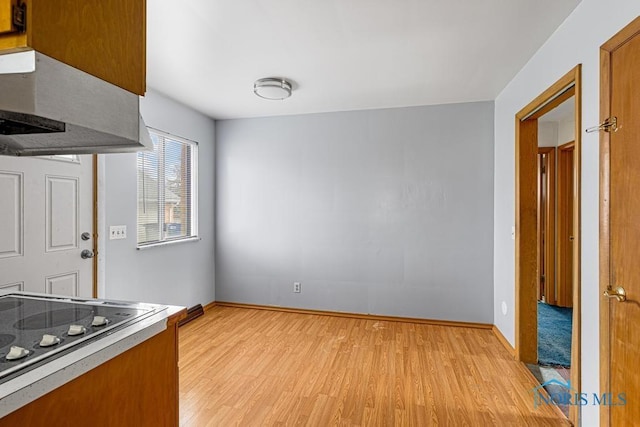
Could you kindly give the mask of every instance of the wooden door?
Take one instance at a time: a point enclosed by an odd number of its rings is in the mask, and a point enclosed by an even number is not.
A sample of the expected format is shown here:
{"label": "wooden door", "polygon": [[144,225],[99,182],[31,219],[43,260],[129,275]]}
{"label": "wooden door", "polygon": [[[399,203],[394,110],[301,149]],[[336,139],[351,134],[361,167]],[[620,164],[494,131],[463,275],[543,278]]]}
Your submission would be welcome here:
{"label": "wooden door", "polygon": [[551,304],[556,304],[556,275],[555,271],[556,255],[555,241],[556,217],[556,147],[539,147],[538,152],[538,244],[539,249],[538,258],[538,269],[539,285],[538,300]]}
{"label": "wooden door", "polygon": [[[603,119],[611,117],[617,117],[617,128],[601,133],[601,212],[600,259],[601,285],[603,293],[620,293],[619,286],[626,292],[626,299],[602,295],[601,314],[601,393],[611,393],[609,405],[601,407],[603,425],[619,426],[636,425],[640,419],[640,404],[635,400],[640,394],[640,370],[636,369],[640,357],[640,264],[638,258],[640,248],[640,18],[637,19],[601,47],[601,115]],[[629,404],[623,404],[622,393]]]}
{"label": "wooden door", "polygon": [[15,291],[25,291],[85,297],[93,297],[93,259],[81,257],[83,249],[92,252],[94,246],[93,231],[93,165],[92,156],[52,156],[44,158],[20,158],[0,156],[0,292]]}
{"label": "wooden door", "polygon": [[558,147],[557,154],[557,237],[556,246],[557,250],[556,267],[556,305],[564,307],[573,307],[573,283],[574,241],[574,229],[575,175],[574,141]]}

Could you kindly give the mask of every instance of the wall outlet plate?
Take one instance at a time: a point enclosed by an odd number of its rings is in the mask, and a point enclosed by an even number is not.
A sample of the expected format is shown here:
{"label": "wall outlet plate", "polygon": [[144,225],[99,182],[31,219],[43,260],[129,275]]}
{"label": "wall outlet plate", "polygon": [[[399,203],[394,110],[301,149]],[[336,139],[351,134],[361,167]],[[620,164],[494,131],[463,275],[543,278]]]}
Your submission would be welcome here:
{"label": "wall outlet plate", "polygon": [[127,229],[126,225],[121,225],[117,226],[110,226],[109,231],[109,239],[112,240],[122,239],[126,239],[127,235]]}
{"label": "wall outlet plate", "polygon": [[294,282],[293,287],[293,292],[296,293],[300,293],[301,291],[301,283],[299,282]]}

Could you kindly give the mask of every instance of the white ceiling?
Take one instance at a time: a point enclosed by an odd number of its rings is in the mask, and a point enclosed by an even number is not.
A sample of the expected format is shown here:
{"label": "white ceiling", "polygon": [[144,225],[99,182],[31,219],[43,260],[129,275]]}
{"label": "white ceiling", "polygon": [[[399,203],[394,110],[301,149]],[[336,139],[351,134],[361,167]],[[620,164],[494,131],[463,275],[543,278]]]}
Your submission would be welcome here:
{"label": "white ceiling", "polygon": [[[193,0],[181,2],[165,0],[148,0],[148,86],[217,119],[264,116],[493,100],[518,71],[577,5],[580,0],[221,0]],[[285,77],[295,83],[292,98],[282,101],[268,101],[253,95],[253,81],[270,76]]]}

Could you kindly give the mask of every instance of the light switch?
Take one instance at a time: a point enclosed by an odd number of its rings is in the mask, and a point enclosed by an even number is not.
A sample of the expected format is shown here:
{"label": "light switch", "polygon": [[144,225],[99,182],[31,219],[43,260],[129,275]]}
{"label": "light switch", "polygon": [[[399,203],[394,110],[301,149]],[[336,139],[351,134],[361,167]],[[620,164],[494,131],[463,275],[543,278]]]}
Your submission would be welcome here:
{"label": "light switch", "polygon": [[111,240],[122,239],[126,239],[127,235],[127,229],[126,225],[121,225],[117,226],[110,226],[109,233],[109,239]]}

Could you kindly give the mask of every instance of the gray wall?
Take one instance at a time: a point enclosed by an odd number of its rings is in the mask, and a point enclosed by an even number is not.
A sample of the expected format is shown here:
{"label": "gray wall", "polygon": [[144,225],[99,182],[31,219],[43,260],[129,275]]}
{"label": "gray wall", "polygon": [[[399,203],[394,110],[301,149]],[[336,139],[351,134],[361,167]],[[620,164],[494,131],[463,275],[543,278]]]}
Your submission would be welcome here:
{"label": "gray wall", "polygon": [[147,125],[172,134],[199,142],[199,234],[201,241],[175,244],[141,250],[136,250],[136,219],[137,211],[136,178],[136,154],[112,154],[101,156],[102,171],[99,189],[105,213],[100,227],[102,236],[108,236],[107,230],[110,225],[127,225],[128,238],[124,240],[103,240],[104,252],[100,257],[102,267],[100,296],[116,299],[163,303],[190,306],[200,303],[205,304],[215,299],[214,282],[214,195],[215,131],[214,121],[151,90],[141,101],[141,111]]}
{"label": "gray wall", "polygon": [[[217,169],[216,199],[216,300],[280,306],[439,319],[493,323],[493,101],[461,104],[221,121],[216,121]],[[293,294],[293,281],[302,281],[302,293]]]}

